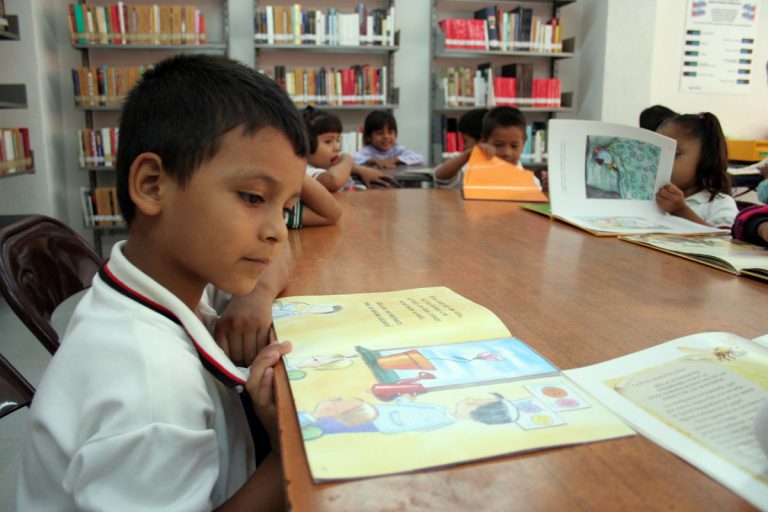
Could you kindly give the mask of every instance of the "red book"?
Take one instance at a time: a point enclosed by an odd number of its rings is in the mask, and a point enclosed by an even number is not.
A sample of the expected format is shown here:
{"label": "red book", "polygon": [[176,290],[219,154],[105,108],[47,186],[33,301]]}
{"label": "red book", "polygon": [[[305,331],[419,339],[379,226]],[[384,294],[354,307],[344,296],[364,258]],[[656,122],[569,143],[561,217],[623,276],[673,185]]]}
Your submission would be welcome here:
{"label": "red book", "polygon": [[114,35],[111,42],[114,44],[122,44],[122,39],[120,27],[119,22],[119,8],[117,4],[112,4],[114,5],[109,6],[110,11],[111,29]]}
{"label": "red book", "polygon": [[438,23],[444,35],[445,41],[445,49],[454,49],[462,47],[456,43],[457,36],[456,23],[457,20],[453,19],[443,19]]}
{"label": "red book", "polygon": [[488,48],[487,33],[487,28],[485,20],[479,19],[463,19],[461,23],[467,27],[467,36],[465,40],[464,48],[474,50],[485,50]]}
{"label": "red book", "polygon": [[446,132],[446,146],[445,150],[449,153],[453,153],[458,151],[457,134],[456,132]]}

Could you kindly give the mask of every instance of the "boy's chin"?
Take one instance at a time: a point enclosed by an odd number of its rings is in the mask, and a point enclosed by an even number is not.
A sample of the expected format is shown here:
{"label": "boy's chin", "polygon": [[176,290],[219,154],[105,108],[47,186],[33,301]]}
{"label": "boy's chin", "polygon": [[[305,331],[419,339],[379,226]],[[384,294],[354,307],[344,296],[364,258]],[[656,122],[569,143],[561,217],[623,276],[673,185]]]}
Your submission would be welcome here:
{"label": "boy's chin", "polygon": [[257,278],[250,280],[246,280],[244,279],[236,283],[224,283],[220,285],[214,283],[214,286],[219,289],[234,296],[247,296],[253,291],[257,283]]}

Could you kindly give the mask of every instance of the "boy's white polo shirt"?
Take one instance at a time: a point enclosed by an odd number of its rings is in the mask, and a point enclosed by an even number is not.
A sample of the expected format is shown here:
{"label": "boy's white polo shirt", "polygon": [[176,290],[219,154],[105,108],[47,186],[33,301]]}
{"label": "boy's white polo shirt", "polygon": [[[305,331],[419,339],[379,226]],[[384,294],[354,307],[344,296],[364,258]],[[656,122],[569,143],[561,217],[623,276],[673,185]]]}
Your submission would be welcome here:
{"label": "boy's white polo shirt", "polygon": [[[77,307],[60,346],[43,377],[31,407],[29,432],[24,444],[17,496],[19,510],[209,510],[221,504],[243,485],[255,468],[251,437],[237,392],[231,385],[244,382],[246,375],[225,356],[204,324],[178,298],[133,266],[122,254],[123,243],[117,243],[104,272],[94,278],[93,285]],[[204,296],[198,309],[205,319],[215,314]]]}

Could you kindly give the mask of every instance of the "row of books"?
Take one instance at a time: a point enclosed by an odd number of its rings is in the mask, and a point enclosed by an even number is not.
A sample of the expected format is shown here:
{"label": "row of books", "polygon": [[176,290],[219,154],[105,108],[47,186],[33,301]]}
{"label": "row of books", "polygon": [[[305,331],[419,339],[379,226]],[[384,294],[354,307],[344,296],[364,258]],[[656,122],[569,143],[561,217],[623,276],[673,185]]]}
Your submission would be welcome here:
{"label": "row of books", "polygon": [[33,168],[33,162],[29,139],[29,133],[28,128],[9,128],[5,129],[0,129],[0,175],[5,175],[23,171]]}
{"label": "row of books", "polygon": [[69,5],[69,25],[72,44],[160,45],[196,45],[205,44],[207,40],[205,29],[205,16],[193,5],[160,5],[156,4],[146,5],[127,5],[122,1],[104,6],[81,4]]}
{"label": "row of books", "polygon": [[118,142],[119,140],[119,128],[115,127],[106,127],[102,128],[87,128],[78,130],[77,137],[78,161],[81,168],[113,167],[116,162]]}
{"label": "row of books", "polygon": [[257,8],[255,19],[255,43],[285,45],[331,45],[354,46],[370,45],[393,46],[395,42],[394,6],[387,9],[373,9],[368,11],[364,3],[359,3],[353,13],[340,13],[336,8],[329,8],[327,12],[314,8],[303,8],[299,3],[288,6],[269,5]]}
{"label": "row of books", "polygon": [[552,78],[533,78],[533,65],[529,63],[502,65],[500,76],[495,76],[491,65],[481,65],[476,71],[466,67],[451,67],[446,69],[442,78],[442,84],[445,106],[455,107],[462,106],[497,106],[501,105],[546,108],[559,108],[562,104],[561,96],[562,88],[560,79]]}
{"label": "row of books", "polygon": [[474,19],[462,18],[452,18],[440,20],[439,26],[445,36],[445,49],[519,51],[553,53],[562,52],[562,32],[559,18],[544,18],[533,15],[531,8],[516,7],[505,13],[499,6],[485,8],[474,12]]}
{"label": "row of books", "polygon": [[124,225],[124,221],[117,197],[116,187],[96,187],[92,188],[81,188],[81,196],[85,227],[104,226],[115,226]]}
{"label": "row of books", "polygon": [[104,66],[98,67],[81,67],[71,71],[76,105],[81,107],[104,106],[121,106],[125,97],[144,72],[153,66],[123,67]]}
{"label": "row of books", "polygon": [[275,66],[273,77],[288,93],[296,104],[301,105],[313,104],[320,105],[369,105],[386,104],[388,97],[388,70],[386,66],[378,68],[367,65],[355,65],[348,68],[341,69],[333,68],[295,68],[291,70],[286,70],[285,66]]}

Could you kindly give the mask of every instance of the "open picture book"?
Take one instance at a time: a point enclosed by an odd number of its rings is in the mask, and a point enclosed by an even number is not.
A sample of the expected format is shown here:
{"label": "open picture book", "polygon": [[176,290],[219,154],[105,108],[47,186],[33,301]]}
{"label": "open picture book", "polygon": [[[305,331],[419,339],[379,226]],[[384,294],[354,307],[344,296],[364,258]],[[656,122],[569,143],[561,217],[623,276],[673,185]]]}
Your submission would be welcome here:
{"label": "open picture book", "polygon": [[541,186],[533,172],[509,163],[497,157],[488,157],[481,148],[476,146],[472,151],[464,171],[462,191],[463,199],[477,199],[539,202],[544,203],[548,201],[547,196],[541,191]]}
{"label": "open picture book", "polygon": [[549,192],[552,216],[596,235],[607,236],[658,233],[686,235],[724,233],[728,231],[702,225],[666,213],[656,204],[655,195],[660,188],[670,182],[676,147],[675,140],[645,129],[604,122],[554,119],[549,122],[548,136],[549,160]]}
{"label": "open picture book", "polygon": [[725,236],[708,236],[686,237],[659,235],[637,235],[633,236],[622,236],[620,239],[671,254],[713,267],[737,275],[746,275],[768,281],[768,248],[763,247],[744,242]]}
{"label": "open picture book", "polygon": [[443,287],[366,294],[288,297],[277,300],[272,309],[277,338],[292,340],[293,350],[284,359],[310,470],[314,481],[360,478],[434,468],[549,447],[576,444],[633,435],[633,430],[575,385],[551,363],[511,333],[491,311]]}
{"label": "open picture book", "polygon": [[715,479],[759,508],[768,511],[768,457],[759,445],[754,424],[758,410],[768,399],[768,336],[750,340],[730,333],[708,332],[680,338],[622,357],[587,367],[563,372],[644,435]]}

